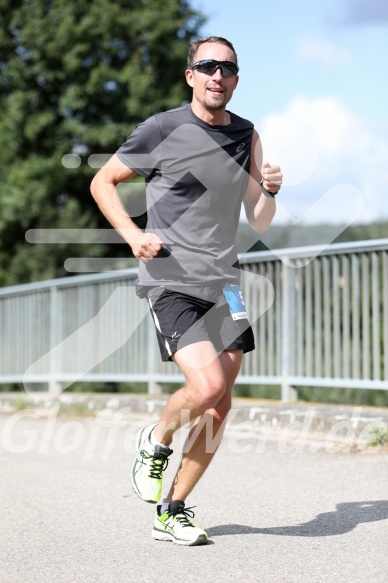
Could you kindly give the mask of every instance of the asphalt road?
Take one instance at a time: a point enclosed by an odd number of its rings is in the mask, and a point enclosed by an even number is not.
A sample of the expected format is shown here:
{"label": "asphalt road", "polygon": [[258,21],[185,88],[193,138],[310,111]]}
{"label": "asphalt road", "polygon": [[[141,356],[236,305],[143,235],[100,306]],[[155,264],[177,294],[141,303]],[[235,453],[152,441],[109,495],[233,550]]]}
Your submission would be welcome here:
{"label": "asphalt road", "polygon": [[[134,450],[134,434],[142,422],[122,421],[99,423],[92,419],[44,418],[38,413],[20,412],[16,418],[0,414],[0,581],[6,583],[125,583],[129,582],[280,583],[332,583],[387,583],[388,576],[388,456],[384,454],[353,454],[331,453],[313,446],[279,448],[278,441],[227,435],[207,473],[186,503],[195,506],[195,522],[209,532],[210,544],[200,547],[180,547],[171,543],[154,541],[150,535],[155,507],[140,501],[131,490],[129,472]],[[167,471],[170,477],[179,460],[177,455]],[[178,434],[176,448],[182,438]]]}

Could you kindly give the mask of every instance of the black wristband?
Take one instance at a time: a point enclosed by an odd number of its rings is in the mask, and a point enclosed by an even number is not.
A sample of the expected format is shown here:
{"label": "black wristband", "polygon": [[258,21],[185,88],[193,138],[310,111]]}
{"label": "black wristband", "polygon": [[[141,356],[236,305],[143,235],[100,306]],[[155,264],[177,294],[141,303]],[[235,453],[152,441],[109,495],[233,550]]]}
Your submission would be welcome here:
{"label": "black wristband", "polygon": [[274,198],[279,191],[277,191],[274,193],[271,192],[264,188],[263,183],[263,178],[262,178],[259,184],[262,191],[265,195],[268,195]]}

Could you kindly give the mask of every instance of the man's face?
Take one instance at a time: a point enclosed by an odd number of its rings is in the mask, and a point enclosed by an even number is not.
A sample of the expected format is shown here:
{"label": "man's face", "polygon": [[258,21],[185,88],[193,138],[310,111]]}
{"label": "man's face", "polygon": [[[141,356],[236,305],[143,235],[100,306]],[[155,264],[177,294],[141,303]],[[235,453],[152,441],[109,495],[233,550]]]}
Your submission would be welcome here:
{"label": "man's face", "polygon": [[[186,78],[187,82],[193,89],[193,100],[197,102],[208,111],[223,110],[230,100],[238,82],[238,75],[229,77],[223,77],[220,69],[216,70],[213,75],[208,75],[197,70],[187,70],[186,71]],[[207,59],[213,59],[219,61],[231,61],[235,63],[236,61],[233,51],[227,46],[219,43],[203,43],[198,49],[193,62],[196,62]]]}

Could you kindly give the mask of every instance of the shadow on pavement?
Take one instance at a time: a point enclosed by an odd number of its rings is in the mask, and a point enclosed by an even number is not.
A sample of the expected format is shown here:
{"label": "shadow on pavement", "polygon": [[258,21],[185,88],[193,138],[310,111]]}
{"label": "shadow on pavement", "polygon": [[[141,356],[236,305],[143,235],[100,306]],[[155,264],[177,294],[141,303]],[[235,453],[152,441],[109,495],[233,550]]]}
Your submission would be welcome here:
{"label": "shadow on pavement", "polygon": [[268,528],[259,528],[236,524],[230,524],[213,527],[205,529],[210,537],[226,535],[249,534],[262,534],[284,536],[317,537],[340,535],[351,531],[359,524],[367,522],[373,522],[383,520],[388,518],[388,500],[382,500],[380,501],[373,501],[342,503],[336,505],[336,510],[331,512],[322,513],[312,520],[306,523],[293,526],[284,526]]}

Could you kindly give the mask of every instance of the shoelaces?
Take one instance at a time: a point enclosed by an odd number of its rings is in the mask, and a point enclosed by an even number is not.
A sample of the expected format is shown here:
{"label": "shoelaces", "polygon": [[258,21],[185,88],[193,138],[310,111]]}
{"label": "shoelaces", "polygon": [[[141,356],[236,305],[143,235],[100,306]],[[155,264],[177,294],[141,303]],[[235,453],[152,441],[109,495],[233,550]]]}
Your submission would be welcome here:
{"label": "shoelaces", "polygon": [[193,527],[193,525],[187,517],[194,518],[195,515],[192,509],[196,506],[192,506],[194,507],[185,508],[181,510],[176,514],[170,514],[170,516],[174,516],[175,519],[182,524],[183,527]]}
{"label": "shoelaces", "polygon": [[149,477],[157,479],[162,479],[162,472],[167,468],[168,464],[168,460],[164,455],[155,453],[151,455],[144,450],[140,450],[140,454],[143,459],[147,460],[152,458],[151,462],[150,467]]}

